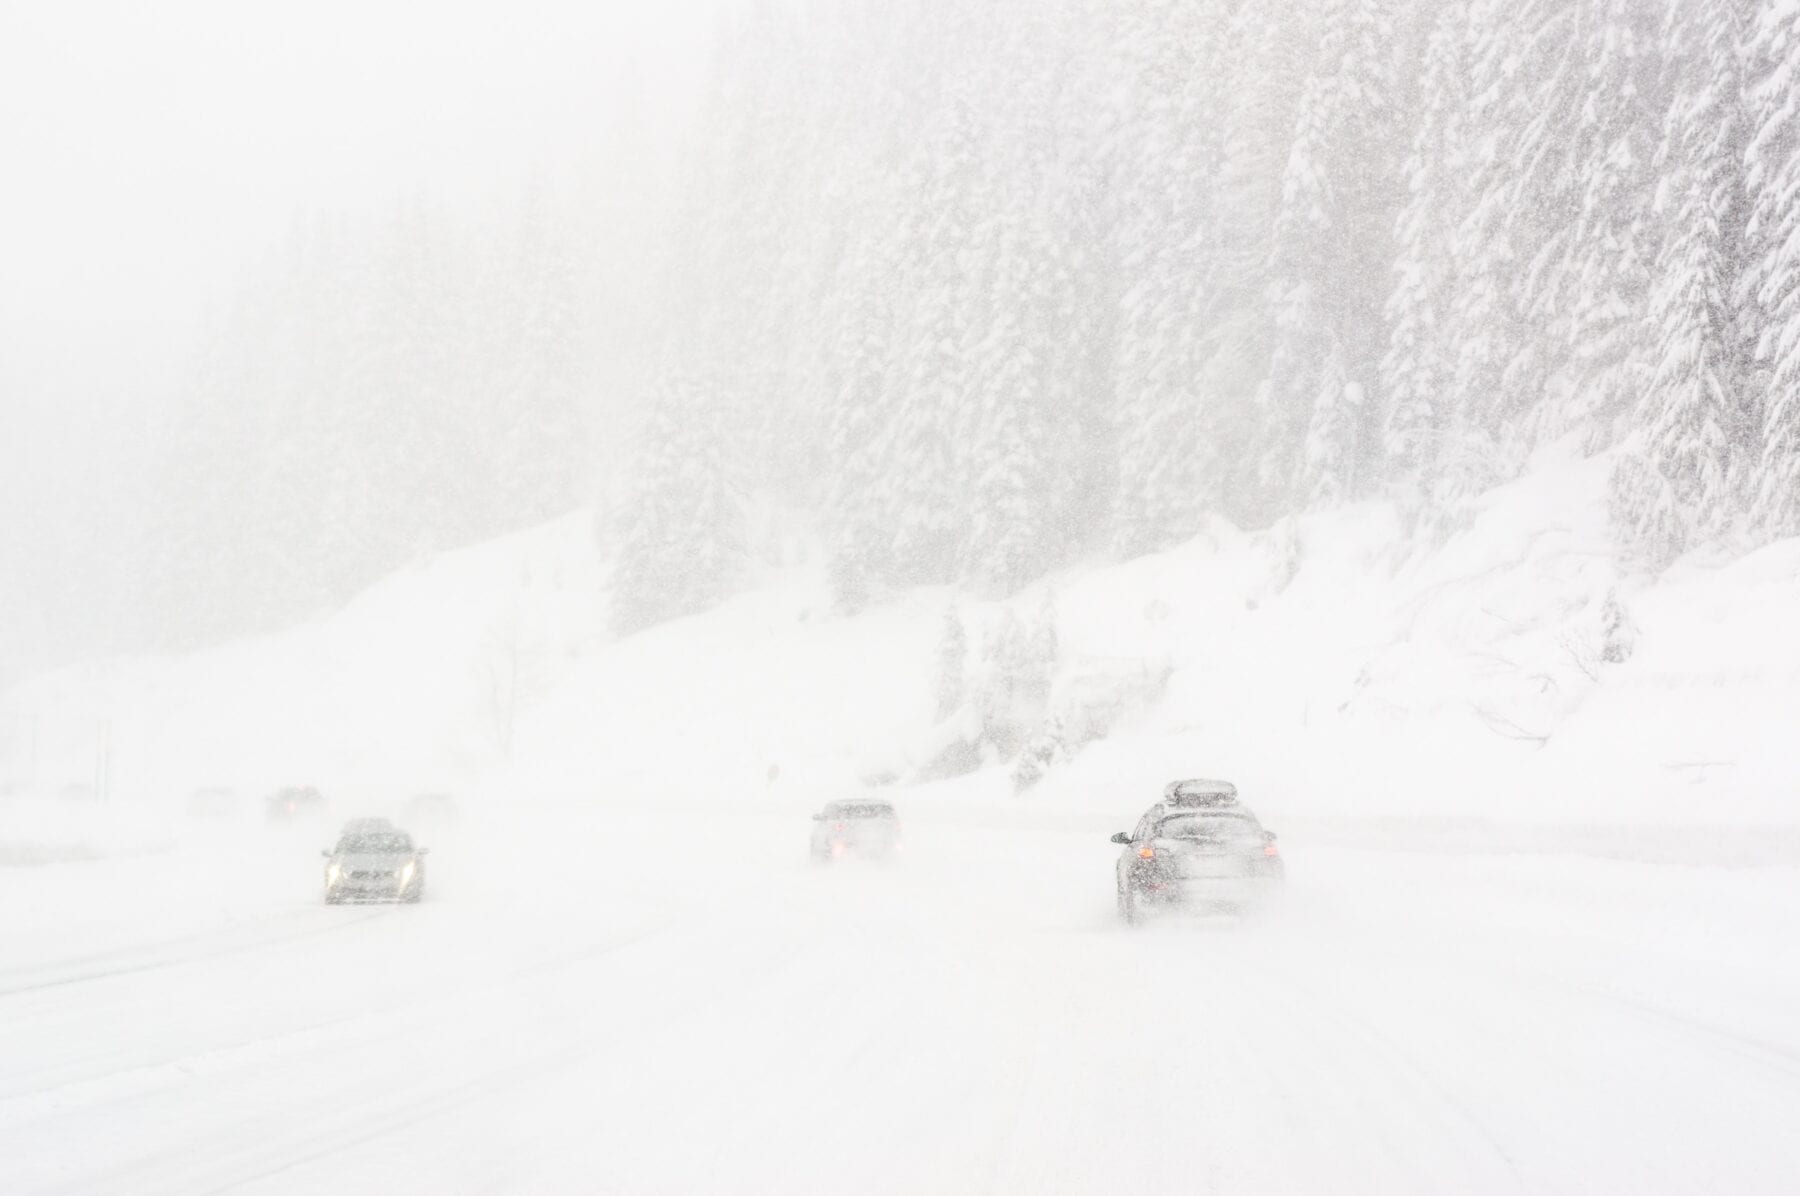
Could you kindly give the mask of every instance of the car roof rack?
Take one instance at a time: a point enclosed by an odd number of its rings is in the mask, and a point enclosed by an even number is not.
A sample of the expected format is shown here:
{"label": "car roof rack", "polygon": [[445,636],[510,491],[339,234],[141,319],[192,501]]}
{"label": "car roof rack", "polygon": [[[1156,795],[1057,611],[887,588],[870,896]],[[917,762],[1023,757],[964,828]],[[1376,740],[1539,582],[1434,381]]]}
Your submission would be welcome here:
{"label": "car roof rack", "polygon": [[1231,782],[1213,779],[1195,778],[1170,782],[1165,788],[1164,795],[1165,801],[1177,805],[1230,805],[1236,803],[1238,795],[1237,787]]}

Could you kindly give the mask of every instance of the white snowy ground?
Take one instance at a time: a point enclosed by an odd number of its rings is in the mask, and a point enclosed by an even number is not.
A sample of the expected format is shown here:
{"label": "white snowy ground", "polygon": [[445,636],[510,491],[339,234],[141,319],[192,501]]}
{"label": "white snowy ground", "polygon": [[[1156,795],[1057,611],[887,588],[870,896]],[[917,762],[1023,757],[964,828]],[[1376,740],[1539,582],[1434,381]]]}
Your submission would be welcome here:
{"label": "white snowy ground", "polygon": [[432,892],[421,907],[324,908],[315,890],[319,831],[196,827],[162,853],[0,870],[0,1186],[10,1193],[396,1192],[1354,1192],[1791,1193],[1800,1174],[1800,888],[1793,863],[1738,868],[1709,862],[1704,845],[1678,863],[1406,848],[1403,823],[1377,851],[1285,828],[1291,892],[1265,916],[1123,929],[1110,908],[1111,831],[1130,822],[1136,803],[1041,809],[922,793],[904,808],[908,852],[893,866],[814,867],[805,861],[806,809],[797,799],[496,809],[432,836]]}
{"label": "white snowy ground", "polygon": [[[1527,479],[1489,495],[1473,527],[1433,554],[1412,556],[1387,509],[1372,503],[1255,536],[1221,526],[1172,552],[1052,578],[1066,693],[1090,670],[1168,670],[1168,690],[1016,799],[1000,766],[948,784],[890,790],[908,817],[909,853],[899,866],[818,871],[803,861],[809,807],[883,771],[905,773],[932,753],[932,670],[948,592],[919,590],[852,619],[830,614],[815,565],[784,568],[718,610],[612,642],[603,631],[605,577],[582,515],[408,569],[324,621],[194,656],[70,669],[0,694],[0,779],[35,779],[0,802],[0,1192],[1045,1192],[1794,1193],[1800,1184],[1800,539],[1728,560],[1688,559],[1654,580],[1620,566],[1604,526],[1605,463],[1549,458]],[[1112,920],[1112,831],[1127,827],[1170,777],[1227,775],[1283,838],[1292,891],[1265,917],[1125,931]],[[254,804],[273,785],[312,782],[347,816],[363,803],[448,787],[467,810],[461,825],[431,835],[431,896],[418,908],[324,908],[315,886],[329,826],[272,833]],[[192,787],[225,783],[245,796],[239,820],[198,822],[181,813]],[[90,772],[103,729],[115,786],[110,804],[54,800]],[[1630,612],[1630,659],[1602,658],[1607,594]],[[960,597],[975,652],[999,605]]]}

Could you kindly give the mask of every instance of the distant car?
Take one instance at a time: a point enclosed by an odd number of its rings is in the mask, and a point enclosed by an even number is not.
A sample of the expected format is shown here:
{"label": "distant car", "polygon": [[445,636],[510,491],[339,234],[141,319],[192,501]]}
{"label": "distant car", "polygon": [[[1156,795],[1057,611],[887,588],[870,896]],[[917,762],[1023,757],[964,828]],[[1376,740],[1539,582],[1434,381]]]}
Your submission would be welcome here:
{"label": "distant car", "polygon": [[1264,902],[1286,878],[1275,836],[1239,801],[1235,786],[1219,781],[1187,781],[1170,784],[1161,800],[1146,811],[1134,831],[1115,834],[1112,841],[1125,847],[1116,865],[1118,910],[1127,923],[1138,924],[1155,911],[1182,908],[1219,912],[1243,911]]}
{"label": "distant car", "polygon": [[384,819],[361,819],[346,823],[334,848],[320,853],[325,857],[324,895],[327,905],[352,901],[376,901],[417,903],[422,897],[426,880],[424,858],[429,849],[416,845],[409,834]]}
{"label": "distant car", "polygon": [[323,815],[327,809],[326,800],[317,788],[312,786],[289,786],[276,791],[266,799],[265,808],[270,822],[284,822],[310,816]]}
{"label": "distant car", "polygon": [[854,800],[829,803],[813,817],[815,825],[811,836],[811,855],[817,862],[830,862],[852,853],[866,858],[887,859],[902,850],[901,827],[893,806],[883,801]]}

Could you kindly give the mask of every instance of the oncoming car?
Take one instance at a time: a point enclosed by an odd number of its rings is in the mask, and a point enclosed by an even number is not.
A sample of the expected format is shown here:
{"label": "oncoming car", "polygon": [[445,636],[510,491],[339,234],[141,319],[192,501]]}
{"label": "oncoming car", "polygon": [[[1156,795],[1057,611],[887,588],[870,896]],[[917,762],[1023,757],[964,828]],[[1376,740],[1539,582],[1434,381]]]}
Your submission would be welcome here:
{"label": "oncoming car", "polygon": [[1129,924],[1138,924],[1155,910],[1180,908],[1233,913],[1265,902],[1286,875],[1274,834],[1264,829],[1252,813],[1238,801],[1235,788],[1224,782],[1195,781],[1170,784],[1162,800],[1145,812],[1134,831],[1115,834],[1111,840],[1125,848],[1115,866],[1119,915]]}
{"label": "oncoming car", "polygon": [[346,824],[334,848],[320,853],[325,857],[324,896],[327,904],[338,904],[347,901],[379,901],[417,903],[422,897],[426,880],[424,858],[430,849],[415,845],[410,835],[382,819],[363,819]]}
{"label": "oncoming car", "polygon": [[871,858],[888,859],[901,850],[900,824],[892,805],[884,801],[856,800],[829,803],[813,817],[815,823],[811,838],[811,855],[816,862],[828,862],[852,853]]}

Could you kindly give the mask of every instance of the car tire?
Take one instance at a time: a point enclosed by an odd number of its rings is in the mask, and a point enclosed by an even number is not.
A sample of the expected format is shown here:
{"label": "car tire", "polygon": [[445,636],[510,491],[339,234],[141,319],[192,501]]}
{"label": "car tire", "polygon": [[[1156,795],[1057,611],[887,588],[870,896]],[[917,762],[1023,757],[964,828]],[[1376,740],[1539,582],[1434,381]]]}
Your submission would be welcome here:
{"label": "car tire", "polygon": [[343,903],[342,897],[332,891],[327,891],[324,897],[326,905],[338,905]]}
{"label": "car tire", "polygon": [[1121,919],[1127,926],[1136,927],[1143,925],[1146,913],[1128,888],[1120,888],[1118,895],[1118,909]]}
{"label": "car tire", "polygon": [[423,892],[422,887],[402,895],[402,902],[408,904],[418,904],[422,899]]}

